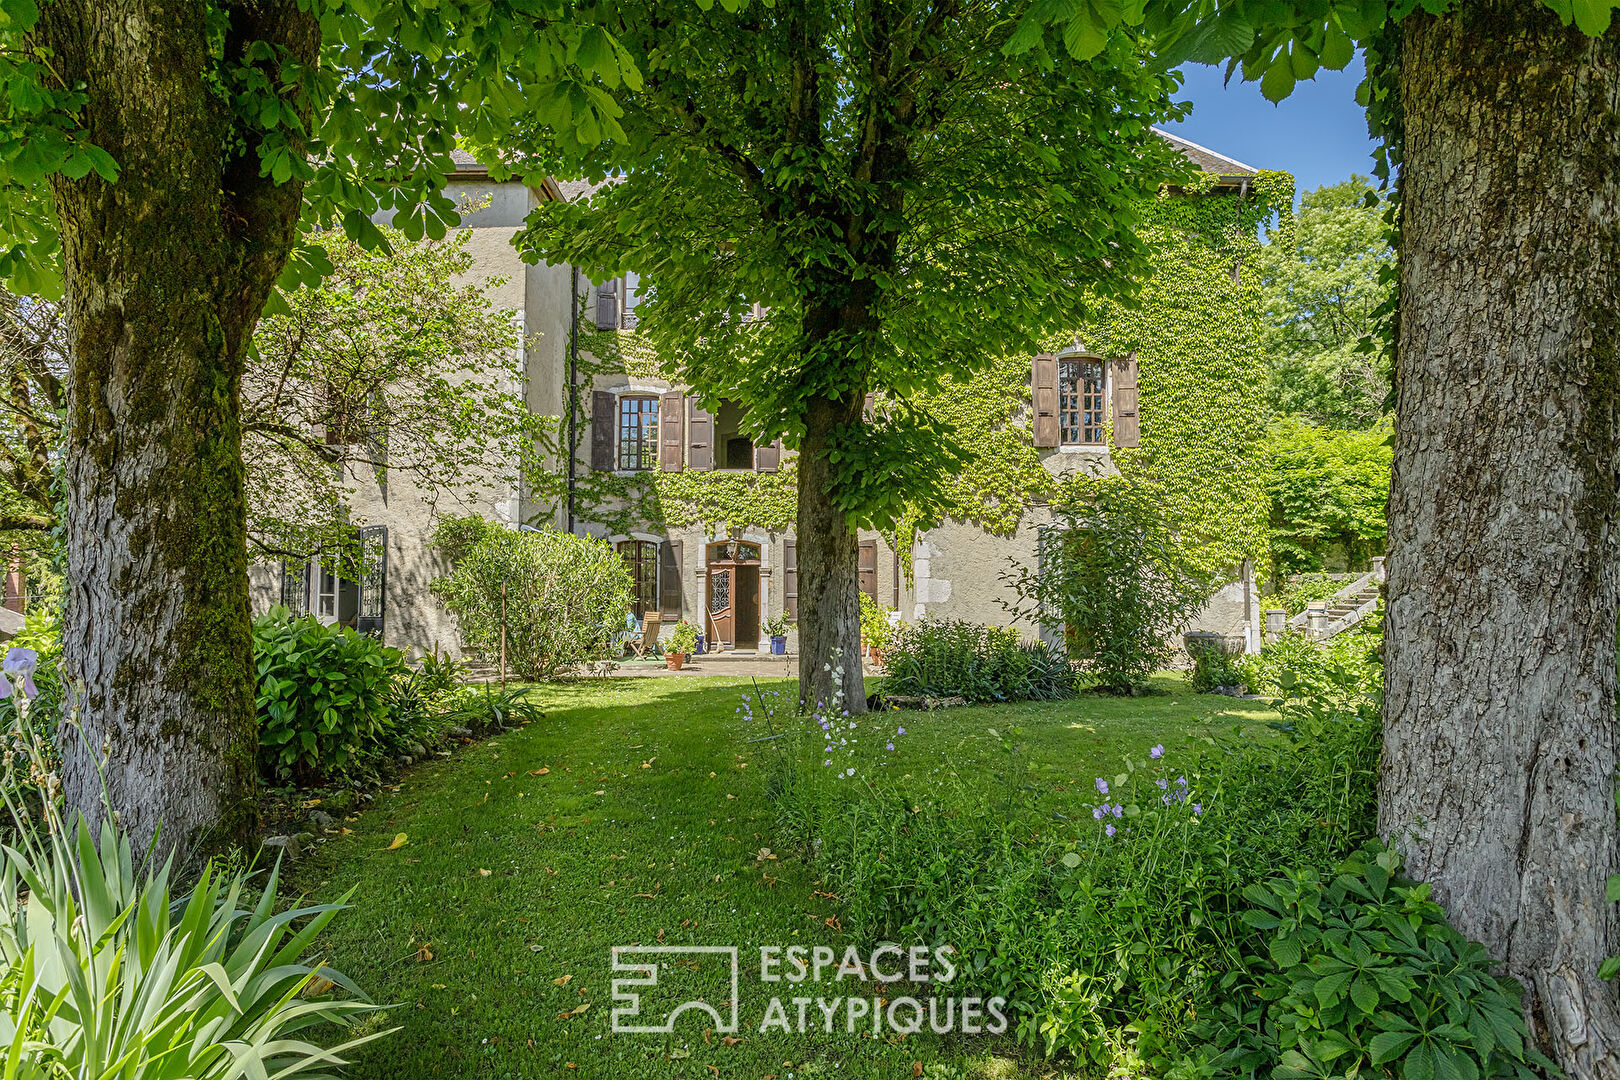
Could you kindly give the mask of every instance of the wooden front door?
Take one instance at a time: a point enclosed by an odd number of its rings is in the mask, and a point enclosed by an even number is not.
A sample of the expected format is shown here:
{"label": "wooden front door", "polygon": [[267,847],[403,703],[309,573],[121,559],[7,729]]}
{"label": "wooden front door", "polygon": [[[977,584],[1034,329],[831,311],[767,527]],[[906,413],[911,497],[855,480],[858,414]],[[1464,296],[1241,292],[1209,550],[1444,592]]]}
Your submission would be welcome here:
{"label": "wooden front door", "polygon": [[740,648],[757,649],[759,642],[760,590],[760,550],[757,544],[729,541],[709,545],[707,554],[708,576],[706,595],[705,635],[714,647],[723,649]]}
{"label": "wooden front door", "polygon": [[735,567],[731,565],[710,565],[708,577],[708,610],[706,635],[717,648],[734,648],[734,629],[733,588]]}

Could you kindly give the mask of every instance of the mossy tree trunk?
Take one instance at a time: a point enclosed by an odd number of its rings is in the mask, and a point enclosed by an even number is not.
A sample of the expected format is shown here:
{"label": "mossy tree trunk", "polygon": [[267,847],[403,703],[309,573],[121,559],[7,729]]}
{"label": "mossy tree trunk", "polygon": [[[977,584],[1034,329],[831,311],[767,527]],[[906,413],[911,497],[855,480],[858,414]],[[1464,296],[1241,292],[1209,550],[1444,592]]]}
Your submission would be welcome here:
{"label": "mossy tree trunk", "polygon": [[805,413],[806,434],[801,442],[798,475],[797,535],[800,697],[807,708],[833,704],[834,675],[842,668],[841,688],[845,696],[843,707],[854,713],[865,712],[865,693],[860,651],[860,617],[858,572],[859,538],[833,500],[833,482],[827,453],[832,436],[841,426],[859,421],[863,396],[853,395],[841,401],[821,397],[810,402]]}
{"label": "mossy tree trunk", "polygon": [[1615,988],[1597,977],[1600,962],[1620,950],[1620,926],[1605,896],[1605,880],[1615,869],[1617,515],[1620,247],[1620,26],[1597,40],[1565,27],[1539,2],[1494,0],[1459,4],[1446,17],[1413,16],[1404,23],[1399,87],[1405,123],[1396,444],[1389,528],[1386,703],[1379,829],[1408,851],[1408,872],[1427,882],[1461,931],[1482,942],[1526,990],[1527,1013],[1540,1040],[1572,1078],[1620,1077],[1620,1017]]}
{"label": "mossy tree trunk", "polygon": [[[100,822],[103,773],[113,809],[142,848],[161,830],[161,849],[182,855],[251,839],[256,825],[254,700],[247,581],[244,485],[238,410],[244,350],[294,239],[302,185],[261,176],[257,144],[233,127],[230,98],[217,87],[207,4],[199,0],[58,0],[44,5],[36,36],[64,80],[87,86],[84,132],[120,165],[117,182],[57,177],[52,189],[61,229],[72,362],[63,445],[66,487],[67,597],[62,660],[72,727],[63,731],[64,783],[70,804]],[[224,54],[240,63],[254,42],[265,41],[289,60],[313,64],[319,41],[317,19],[293,0],[225,3]]]}

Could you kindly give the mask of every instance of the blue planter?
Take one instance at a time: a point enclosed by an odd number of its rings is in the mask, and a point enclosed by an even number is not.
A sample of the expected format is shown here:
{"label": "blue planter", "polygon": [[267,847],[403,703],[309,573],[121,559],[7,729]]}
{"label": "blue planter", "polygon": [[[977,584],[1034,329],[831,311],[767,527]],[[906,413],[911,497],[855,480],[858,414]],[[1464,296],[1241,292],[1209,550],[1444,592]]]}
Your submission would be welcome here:
{"label": "blue planter", "polygon": [[786,655],[787,640],[785,636],[776,635],[771,637],[770,646],[770,650],[773,655]]}

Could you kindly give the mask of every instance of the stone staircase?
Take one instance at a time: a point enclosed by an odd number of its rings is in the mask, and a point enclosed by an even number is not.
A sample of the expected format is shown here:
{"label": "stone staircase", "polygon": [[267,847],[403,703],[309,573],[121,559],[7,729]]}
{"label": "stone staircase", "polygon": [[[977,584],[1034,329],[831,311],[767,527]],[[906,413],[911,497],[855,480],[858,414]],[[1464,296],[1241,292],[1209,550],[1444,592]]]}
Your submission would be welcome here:
{"label": "stone staircase", "polygon": [[1288,620],[1287,626],[1315,640],[1327,640],[1356,626],[1375,612],[1385,579],[1384,558],[1378,556],[1372,560],[1372,569],[1360,576],[1352,579],[1328,600],[1311,602],[1305,611]]}

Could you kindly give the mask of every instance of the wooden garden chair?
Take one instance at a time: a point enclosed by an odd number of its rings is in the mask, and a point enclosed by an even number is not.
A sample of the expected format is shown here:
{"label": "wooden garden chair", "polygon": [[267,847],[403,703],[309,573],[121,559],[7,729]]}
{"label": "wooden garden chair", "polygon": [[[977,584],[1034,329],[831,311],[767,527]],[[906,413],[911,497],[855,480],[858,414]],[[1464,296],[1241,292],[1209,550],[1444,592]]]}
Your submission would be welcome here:
{"label": "wooden garden chair", "polygon": [[631,647],[636,658],[645,659],[650,654],[656,656],[659,650],[658,639],[661,619],[659,613],[649,612],[644,616],[642,635],[639,641],[633,641]]}

